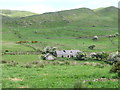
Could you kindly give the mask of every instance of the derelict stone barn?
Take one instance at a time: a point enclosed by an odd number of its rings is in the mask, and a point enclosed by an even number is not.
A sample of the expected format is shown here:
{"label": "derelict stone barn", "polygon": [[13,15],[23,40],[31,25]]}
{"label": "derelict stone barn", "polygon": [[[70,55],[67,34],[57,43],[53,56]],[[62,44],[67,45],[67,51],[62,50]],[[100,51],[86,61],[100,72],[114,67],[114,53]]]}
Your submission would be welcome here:
{"label": "derelict stone barn", "polygon": [[69,57],[67,58],[76,57],[79,51],[80,52],[82,51],[78,50],[57,50],[52,54],[56,57]]}

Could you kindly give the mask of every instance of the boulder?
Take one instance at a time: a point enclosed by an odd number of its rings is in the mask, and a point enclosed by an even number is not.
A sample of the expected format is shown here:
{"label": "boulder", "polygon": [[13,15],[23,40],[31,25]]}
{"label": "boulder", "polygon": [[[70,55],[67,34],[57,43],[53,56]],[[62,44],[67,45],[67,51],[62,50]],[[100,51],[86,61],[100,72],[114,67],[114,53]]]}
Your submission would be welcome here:
{"label": "boulder", "polygon": [[48,53],[44,55],[44,59],[47,60],[55,60],[55,57],[52,55]]}
{"label": "boulder", "polygon": [[120,61],[120,54],[117,50],[117,52],[112,53],[108,56],[107,61],[108,62],[115,63],[119,61]]}

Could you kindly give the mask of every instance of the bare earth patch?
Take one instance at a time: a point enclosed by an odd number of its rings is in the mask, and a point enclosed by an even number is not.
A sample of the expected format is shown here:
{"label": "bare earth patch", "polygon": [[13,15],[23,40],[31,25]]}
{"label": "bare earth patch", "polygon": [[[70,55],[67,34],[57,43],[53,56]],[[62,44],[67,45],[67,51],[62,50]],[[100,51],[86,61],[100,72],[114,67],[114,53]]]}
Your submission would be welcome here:
{"label": "bare earth patch", "polygon": [[99,79],[89,80],[85,80],[82,82],[87,82],[91,81],[96,82],[97,81],[99,82],[102,81],[100,82],[105,81],[118,81],[118,79],[114,79],[104,78],[97,78]]}
{"label": "bare earth patch", "polygon": [[9,80],[14,81],[23,81],[23,79],[17,78],[9,78]]}
{"label": "bare earth patch", "polygon": [[104,78],[100,78],[98,79],[93,80],[96,81],[118,81],[118,79],[112,79]]}
{"label": "bare earth patch", "polygon": [[25,86],[21,87],[16,87],[19,88],[29,88],[27,87],[23,87]]}

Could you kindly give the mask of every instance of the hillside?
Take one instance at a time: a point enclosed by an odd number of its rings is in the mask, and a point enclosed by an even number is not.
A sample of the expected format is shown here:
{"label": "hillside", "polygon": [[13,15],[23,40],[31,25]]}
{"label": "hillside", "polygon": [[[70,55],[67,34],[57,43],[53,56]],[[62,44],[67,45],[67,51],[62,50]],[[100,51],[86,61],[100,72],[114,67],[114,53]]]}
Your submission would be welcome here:
{"label": "hillside", "polygon": [[1,12],[0,13],[1,15],[8,16],[14,18],[24,17],[34,15],[37,13],[27,12],[29,11],[23,11],[13,10],[1,9],[0,10]]}
{"label": "hillside", "polygon": [[[96,35],[100,36],[104,36],[116,33],[117,31],[118,33],[118,22],[117,17],[118,19],[117,13],[117,9],[114,7],[107,7],[97,10],[92,10],[87,8],[83,8],[68,10],[61,11],[55,12],[50,12],[37,15],[27,16],[28,17],[12,18],[7,16],[3,16],[3,41],[8,42],[13,42],[13,47],[11,45],[12,50],[17,50],[17,48],[21,48],[22,51],[26,50],[24,49],[19,46],[14,42],[22,40],[27,40],[31,41],[34,40],[40,41],[42,43],[33,44],[29,43],[34,47],[41,50],[46,46],[55,46],[60,48],[61,49],[82,49],[82,50],[91,52],[87,47],[92,44],[94,44],[98,45],[98,48],[94,51],[103,51],[101,50],[110,51],[115,51],[118,44],[117,40],[119,40],[117,38],[113,38],[113,40],[115,44],[113,46],[111,42],[108,38],[106,38],[102,37],[99,42],[93,42],[90,38]],[[9,46],[5,45],[4,48],[10,48]],[[80,40],[80,37],[89,37],[87,38],[81,38]],[[104,44],[104,43],[106,39],[106,44]],[[15,45],[16,47],[16,49],[14,49]],[[85,45],[82,44],[85,43]],[[104,14],[105,11],[105,16]],[[75,44],[76,46],[73,45]],[[8,33],[9,31],[9,35]]]}
{"label": "hillside", "polygon": [[118,8],[111,6],[106,8],[102,8],[98,9],[100,8],[94,10],[98,15],[106,17],[118,17]]}
{"label": "hillside", "polygon": [[[110,73],[112,66],[107,63],[108,54],[109,55],[116,58],[116,54],[109,54],[118,51],[118,18],[117,13],[118,9],[114,7],[107,7],[104,8],[93,10],[86,8],[81,8],[69,10],[60,11],[56,12],[49,12],[41,14],[32,14],[28,12],[14,11],[3,11],[3,14],[0,14],[0,18],[2,15],[2,58],[1,62],[3,67],[2,71],[4,71],[2,74],[2,84],[0,84],[0,87],[5,88],[63,88],[103,88],[119,88],[118,81],[118,77],[117,73]],[[68,53],[67,57],[62,56],[60,57],[55,57],[54,56],[55,60],[43,60],[47,57],[53,57],[47,53],[54,54],[53,50],[49,49],[49,47],[55,47],[59,50],[67,51],[65,50],[71,50],[70,55]],[[85,53],[78,54],[79,58],[73,57],[73,50],[79,50]],[[94,35],[95,36],[99,37],[95,40],[93,40]],[[117,62],[111,59],[110,63]]]}
{"label": "hillside", "polygon": [[[92,10],[87,8],[83,8],[68,10],[61,11],[55,12],[51,12],[40,14],[30,13],[32,12],[19,11],[3,10],[3,11],[2,15],[11,17],[19,17],[16,21],[16,19],[12,22],[12,24],[16,24],[21,26],[25,26],[26,28],[26,26],[39,27],[37,26],[42,27],[55,27],[67,25],[82,26],[116,26],[118,22],[117,23],[118,17],[118,8],[114,7],[110,6],[112,7],[108,7],[99,9]],[[10,24],[11,24],[11,23],[7,22]],[[13,19],[15,18],[11,18]]]}

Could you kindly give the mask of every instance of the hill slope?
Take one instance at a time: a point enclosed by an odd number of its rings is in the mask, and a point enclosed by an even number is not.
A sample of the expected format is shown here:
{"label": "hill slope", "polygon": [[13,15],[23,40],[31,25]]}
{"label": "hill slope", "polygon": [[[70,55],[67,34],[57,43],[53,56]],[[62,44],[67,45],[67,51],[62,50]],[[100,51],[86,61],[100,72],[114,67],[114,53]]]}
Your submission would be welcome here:
{"label": "hill slope", "polygon": [[[90,45],[95,44],[97,45],[97,49],[94,51],[103,51],[101,50],[108,51],[113,51],[117,50],[118,44],[118,39],[117,37],[112,39],[113,42],[112,42],[107,38],[102,36],[110,35],[114,34],[118,32],[118,29],[117,10],[115,7],[106,7],[108,8],[103,8],[100,10],[92,10],[87,8],[83,8],[68,10],[61,11],[55,12],[51,12],[38,15],[26,16],[28,17],[12,18],[7,16],[3,16],[3,41],[8,42],[12,45],[13,45],[13,47],[5,46],[4,44],[4,48],[15,50],[14,47],[15,44],[17,48],[21,48],[19,50],[21,49],[21,51],[26,49],[19,46],[14,42],[19,41],[33,41],[35,40],[41,42],[35,44],[29,43],[29,44],[38,49],[42,50],[44,47],[49,46],[55,46],[60,48],[61,49],[78,49],[91,52],[92,51],[87,48]],[[91,40],[91,36],[92,37],[96,35],[100,37],[101,37],[98,42],[95,42]],[[101,13],[105,10],[105,15],[104,15]],[[113,11],[114,13],[111,12]],[[84,38],[79,38],[82,37]],[[13,44],[10,43],[12,42]]]}
{"label": "hill slope", "polygon": [[68,10],[61,11],[55,12],[51,12],[38,15],[34,15],[22,18],[20,18],[15,22],[18,24],[23,26],[42,27],[55,27],[67,25],[82,26],[117,26],[118,14],[118,8],[114,7],[106,7],[108,8],[103,8],[99,10],[92,10],[87,8],[83,8]]}
{"label": "hill slope", "polygon": [[37,13],[27,12],[29,11],[24,11],[12,10],[1,9],[0,11],[3,11],[1,12],[0,13],[2,15],[12,17],[24,17],[34,15]]}
{"label": "hill slope", "polygon": [[118,8],[111,6],[106,8],[96,9],[94,10],[97,14],[105,17],[118,17]]}

